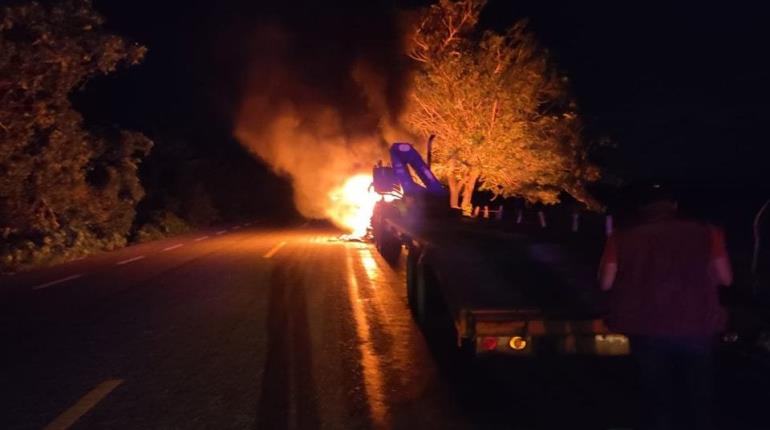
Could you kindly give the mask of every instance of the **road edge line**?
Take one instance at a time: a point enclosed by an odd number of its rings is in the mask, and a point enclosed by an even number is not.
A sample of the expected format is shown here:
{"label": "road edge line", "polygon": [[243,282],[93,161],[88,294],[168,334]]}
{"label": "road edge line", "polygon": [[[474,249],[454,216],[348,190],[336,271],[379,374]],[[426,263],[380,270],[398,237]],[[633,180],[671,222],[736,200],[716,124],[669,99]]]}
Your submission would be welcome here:
{"label": "road edge line", "polygon": [[78,420],[92,409],[116,388],[124,382],[122,379],[110,379],[101,383],[82,397],[73,405],[59,415],[49,424],[42,429],[45,430],[64,430],[68,429],[75,424]]}
{"label": "road edge line", "polygon": [[135,257],[120,261],[116,263],[117,266],[121,266],[127,264],[144,259],[147,256],[143,255],[141,255]]}
{"label": "road edge line", "polygon": [[77,275],[73,275],[53,281],[46,283],[38,285],[32,288],[34,290],[38,290],[47,288],[56,285],[73,280],[77,279],[83,276],[83,274],[75,274]]}

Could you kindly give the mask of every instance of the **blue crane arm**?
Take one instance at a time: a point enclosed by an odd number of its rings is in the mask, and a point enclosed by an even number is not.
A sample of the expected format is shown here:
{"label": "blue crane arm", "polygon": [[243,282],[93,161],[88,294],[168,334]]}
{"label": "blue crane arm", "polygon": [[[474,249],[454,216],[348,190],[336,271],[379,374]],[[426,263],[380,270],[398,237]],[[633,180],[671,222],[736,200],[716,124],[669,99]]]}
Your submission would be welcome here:
{"label": "blue crane arm", "polygon": [[[437,179],[415,148],[410,143],[394,143],[390,149],[391,163],[394,177],[401,185],[405,195],[422,193],[426,191],[431,194],[436,195],[443,195],[447,194],[447,190]],[[424,187],[414,181],[407,166],[411,166],[418,177],[425,186]]]}

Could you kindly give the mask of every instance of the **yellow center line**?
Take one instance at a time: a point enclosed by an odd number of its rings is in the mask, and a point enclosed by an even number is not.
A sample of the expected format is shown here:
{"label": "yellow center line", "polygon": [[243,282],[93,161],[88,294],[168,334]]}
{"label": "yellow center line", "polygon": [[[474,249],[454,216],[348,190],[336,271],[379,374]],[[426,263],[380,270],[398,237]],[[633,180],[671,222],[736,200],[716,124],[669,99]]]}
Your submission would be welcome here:
{"label": "yellow center line", "polygon": [[352,259],[349,248],[346,247],[346,261],[348,280],[349,296],[353,312],[362,360],[364,383],[370,411],[375,428],[385,428],[386,410],[384,391],[384,385],[380,359],[373,348],[371,336],[371,329],[368,322],[358,282],[354,272]]}
{"label": "yellow center line", "polygon": [[282,247],[286,245],[286,241],[282,241],[276,245],[265,254],[262,257],[268,259],[274,256]]}
{"label": "yellow center line", "polygon": [[61,414],[52,422],[45,427],[44,430],[64,430],[69,428],[94,407],[117,387],[123,383],[123,380],[117,379],[112,379],[103,382],[89,392],[68,409]]}

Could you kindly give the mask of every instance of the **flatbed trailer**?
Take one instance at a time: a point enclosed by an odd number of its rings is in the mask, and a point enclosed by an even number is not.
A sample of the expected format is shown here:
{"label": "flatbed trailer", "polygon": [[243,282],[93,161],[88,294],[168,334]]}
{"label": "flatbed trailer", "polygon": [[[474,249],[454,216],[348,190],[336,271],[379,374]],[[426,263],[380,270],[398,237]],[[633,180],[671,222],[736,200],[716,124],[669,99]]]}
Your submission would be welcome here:
{"label": "flatbed trailer", "polygon": [[626,355],[630,352],[627,337],[609,331],[602,318],[607,312],[605,296],[595,284],[594,268],[577,263],[564,246],[556,242],[539,240],[528,235],[505,232],[482,220],[465,218],[407,220],[387,215],[389,203],[381,202],[375,210],[373,221],[375,242],[379,251],[392,262],[406,249],[406,293],[411,311],[420,325],[428,329],[451,323],[459,347],[475,354],[497,353],[523,355],[551,354]]}
{"label": "flatbed trailer", "polygon": [[[401,191],[400,198],[390,201],[383,199],[376,204],[372,218],[372,230],[376,247],[386,260],[395,262],[406,249],[406,293],[412,314],[427,334],[435,333],[434,328],[449,326],[454,332],[458,347],[473,354],[506,354],[527,355],[550,354],[628,355],[629,343],[626,337],[608,330],[602,319],[607,313],[606,298],[595,282],[595,264],[584,264],[564,244],[530,235],[507,232],[486,220],[464,217],[449,208],[444,189],[411,145],[396,143],[391,148],[392,166],[374,166],[374,189],[384,196],[396,189]],[[413,176],[419,177],[421,184],[414,182]]]}

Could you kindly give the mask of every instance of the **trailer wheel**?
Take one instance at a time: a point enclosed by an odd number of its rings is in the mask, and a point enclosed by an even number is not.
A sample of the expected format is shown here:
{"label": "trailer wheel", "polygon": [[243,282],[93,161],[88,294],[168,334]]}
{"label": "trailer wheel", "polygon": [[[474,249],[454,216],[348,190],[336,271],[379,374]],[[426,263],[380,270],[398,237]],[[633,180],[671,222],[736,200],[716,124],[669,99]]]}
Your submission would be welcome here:
{"label": "trailer wheel", "polygon": [[400,239],[395,235],[383,228],[377,242],[377,248],[380,253],[387,262],[393,264],[398,261],[401,251],[402,244]]}
{"label": "trailer wheel", "polygon": [[422,264],[417,264],[417,270],[415,294],[415,300],[416,310],[415,314],[418,324],[425,330],[434,334],[444,328],[446,325],[444,320],[447,319],[447,313],[438,289],[438,282],[432,270],[428,267]]}
{"label": "trailer wheel", "polygon": [[419,273],[417,269],[420,252],[416,247],[410,246],[408,250],[406,265],[406,287],[407,301],[410,309],[413,315],[416,315],[417,309],[416,293]]}
{"label": "trailer wheel", "polygon": [[476,353],[476,344],[474,339],[468,338],[462,338],[457,352],[460,359],[466,362],[470,363],[474,363],[475,359],[477,358]]}

